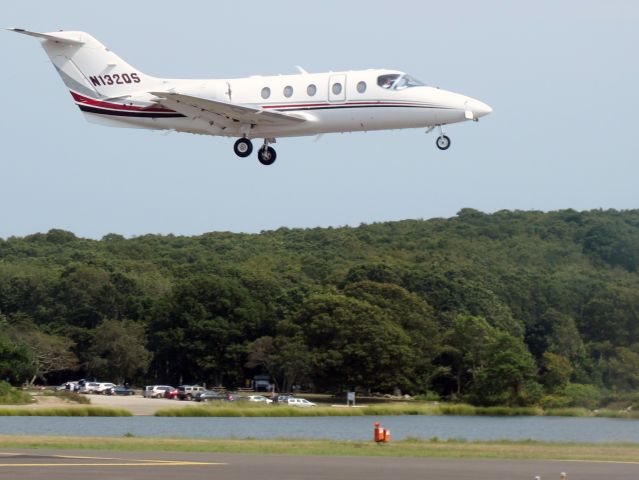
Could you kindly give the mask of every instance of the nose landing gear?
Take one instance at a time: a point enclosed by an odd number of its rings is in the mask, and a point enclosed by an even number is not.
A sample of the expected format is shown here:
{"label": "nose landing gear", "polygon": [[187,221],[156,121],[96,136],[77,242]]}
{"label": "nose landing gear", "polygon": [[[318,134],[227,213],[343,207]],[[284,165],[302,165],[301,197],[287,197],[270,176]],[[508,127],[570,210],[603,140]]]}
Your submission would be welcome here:
{"label": "nose landing gear", "polygon": [[[450,147],[451,141],[449,137],[444,134],[443,130],[441,125],[436,125],[439,130],[439,135],[436,140],[436,145],[441,151],[446,150]],[[436,128],[436,126],[429,126],[425,132],[427,134]]]}
{"label": "nose landing gear", "polygon": [[440,135],[439,136],[436,140],[436,145],[441,151],[446,150],[450,147],[451,141],[449,137],[444,134],[443,130],[441,125],[439,125],[439,131]]}
{"label": "nose landing gear", "polygon": [[[269,143],[275,143],[275,139],[270,139],[264,139],[264,145],[258,149],[257,154],[259,162],[264,165],[272,165],[276,159],[276,154],[275,149],[269,146]],[[247,157],[252,153],[253,149],[252,142],[246,138],[239,138],[234,145],[234,153],[240,157]]]}
{"label": "nose landing gear", "polygon": [[436,140],[436,146],[441,150],[447,150],[450,146],[451,142],[449,137],[445,135],[440,135]]}

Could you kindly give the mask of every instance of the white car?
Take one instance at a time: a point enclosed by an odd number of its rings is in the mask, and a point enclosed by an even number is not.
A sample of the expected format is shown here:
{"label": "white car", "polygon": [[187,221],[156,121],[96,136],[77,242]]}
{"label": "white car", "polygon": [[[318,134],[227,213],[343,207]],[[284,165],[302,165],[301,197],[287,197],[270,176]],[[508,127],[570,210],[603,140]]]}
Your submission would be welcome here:
{"label": "white car", "polygon": [[85,384],[80,386],[79,393],[83,393],[90,394],[96,393],[100,383],[96,382],[86,382],[84,383]]}
{"label": "white car", "polygon": [[168,391],[174,390],[174,387],[166,385],[150,385],[146,386],[143,392],[143,396],[147,398],[164,398],[165,392]]}
{"label": "white car", "polygon": [[95,390],[95,393],[100,394],[106,393],[104,392],[111,389],[113,389],[117,386],[113,383],[103,382],[99,382]]}
{"label": "white car", "polygon": [[262,395],[251,395],[246,398],[250,402],[265,402],[266,404],[270,404],[274,401]]}
{"label": "white car", "polygon": [[316,406],[316,404],[307,400],[303,398],[288,398],[286,403],[290,406],[301,407],[312,407]]}

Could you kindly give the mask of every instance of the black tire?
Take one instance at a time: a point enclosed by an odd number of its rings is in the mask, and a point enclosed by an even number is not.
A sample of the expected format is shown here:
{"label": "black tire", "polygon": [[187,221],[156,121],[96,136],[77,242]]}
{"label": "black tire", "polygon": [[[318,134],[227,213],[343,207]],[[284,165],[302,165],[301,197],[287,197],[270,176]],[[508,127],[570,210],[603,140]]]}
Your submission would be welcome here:
{"label": "black tire", "polygon": [[276,158],[276,152],[272,147],[268,146],[267,147],[263,147],[258,150],[258,159],[260,163],[267,166],[271,165],[275,162]]}
{"label": "black tire", "polygon": [[234,151],[236,155],[243,158],[247,157],[251,154],[253,150],[253,146],[250,140],[245,138],[240,138],[235,142],[234,147]]}
{"label": "black tire", "polygon": [[437,147],[441,150],[446,150],[449,148],[451,143],[450,138],[445,135],[442,135],[437,138],[436,143]]}

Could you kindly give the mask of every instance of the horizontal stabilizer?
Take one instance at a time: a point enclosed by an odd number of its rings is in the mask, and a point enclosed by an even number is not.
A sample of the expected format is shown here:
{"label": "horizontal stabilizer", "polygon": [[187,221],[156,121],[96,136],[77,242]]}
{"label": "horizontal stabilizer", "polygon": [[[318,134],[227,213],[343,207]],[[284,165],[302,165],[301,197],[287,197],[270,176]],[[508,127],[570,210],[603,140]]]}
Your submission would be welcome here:
{"label": "horizontal stabilizer", "polygon": [[56,35],[56,33],[42,33],[34,32],[18,28],[9,28],[7,30],[39,38],[46,40],[64,44],[75,45],[83,45],[84,42]]}

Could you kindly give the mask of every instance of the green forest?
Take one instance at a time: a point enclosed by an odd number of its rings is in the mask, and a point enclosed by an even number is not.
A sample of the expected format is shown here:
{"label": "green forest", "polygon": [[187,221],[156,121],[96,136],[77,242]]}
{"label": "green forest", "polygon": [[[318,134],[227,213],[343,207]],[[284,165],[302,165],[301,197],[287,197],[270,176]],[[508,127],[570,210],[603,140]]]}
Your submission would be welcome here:
{"label": "green forest", "polygon": [[463,208],[454,218],[388,222],[336,228],[281,229],[253,234],[217,232],[196,236],[148,235],[130,238],[110,233],[99,240],[83,239],[63,229],[0,240],[0,378],[14,384],[54,384],[83,377],[139,385],[154,383],[204,383],[232,388],[245,386],[255,374],[269,374],[281,392],[294,388],[339,394],[353,389],[367,393],[397,393],[486,405],[596,406],[604,400],[630,395],[639,388],[639,211],[501,211],[491,214]]}

